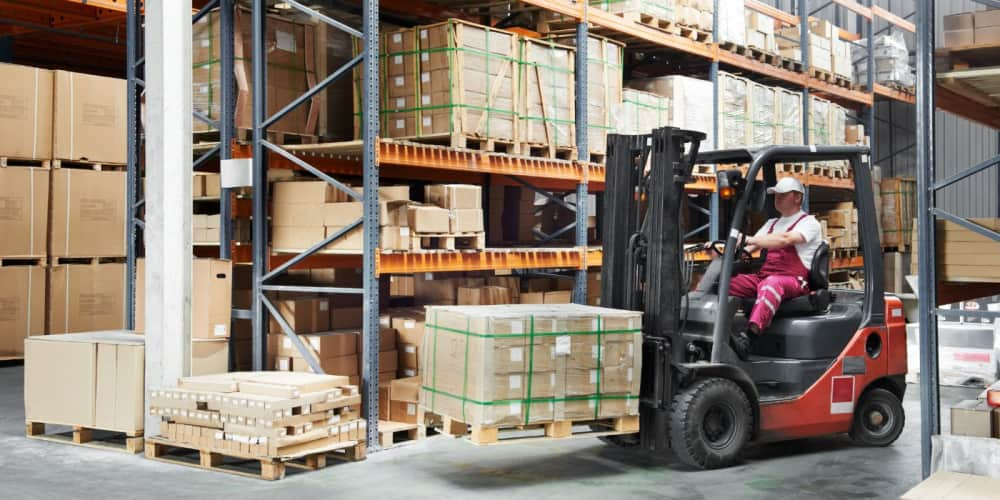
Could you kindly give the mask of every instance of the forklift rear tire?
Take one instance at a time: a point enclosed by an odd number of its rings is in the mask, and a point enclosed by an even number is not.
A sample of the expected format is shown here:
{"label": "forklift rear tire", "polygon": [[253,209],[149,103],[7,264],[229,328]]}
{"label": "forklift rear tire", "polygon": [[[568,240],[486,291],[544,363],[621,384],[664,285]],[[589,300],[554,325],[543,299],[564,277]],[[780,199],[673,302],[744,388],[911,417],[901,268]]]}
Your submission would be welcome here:
{"label": "forklift rear tire", "polygon": [[861,398],[856,409],[849,437],[857,444],[865,446],[887,446],[891,444],[898,438],[902,431],[905,423],[905,415],[900,399],[890,391],[879,388],[875,388],[866,392]]}
{"label": "forklift rear tire", "polygon": [[720,378],[706,378],[697,381],[676,395],[672,401],[670,432],[670,446],[684,463],[702,469],[713,469],[731,466],[739,461],[741,452],[751,433],[752,411],[749,400],[741,388],[731,380]]}

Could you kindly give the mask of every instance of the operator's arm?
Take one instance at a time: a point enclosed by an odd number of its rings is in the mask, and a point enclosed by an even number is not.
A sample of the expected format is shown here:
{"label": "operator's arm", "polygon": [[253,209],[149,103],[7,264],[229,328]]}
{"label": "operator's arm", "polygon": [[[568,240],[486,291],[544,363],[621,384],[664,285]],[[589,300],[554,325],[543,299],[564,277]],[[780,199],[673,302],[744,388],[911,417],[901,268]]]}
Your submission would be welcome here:
{"label": "operator's arm", "polygon": [[795,231],[758,235],[748,238],[748,244],[752,246],[769,250],[783,248],[793,245],[800,244],[806,242],[805,236],[800,231]]}

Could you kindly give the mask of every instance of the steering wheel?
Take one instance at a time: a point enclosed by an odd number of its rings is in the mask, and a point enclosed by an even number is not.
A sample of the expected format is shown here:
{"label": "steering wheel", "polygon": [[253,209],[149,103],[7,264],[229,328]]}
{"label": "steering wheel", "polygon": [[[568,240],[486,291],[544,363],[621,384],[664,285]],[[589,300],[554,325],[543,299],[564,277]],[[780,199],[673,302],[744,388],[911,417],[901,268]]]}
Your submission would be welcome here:
{"label": "steering wheel", "polygon": [[[743,260],[753,260],[753,256],[746,248],[746,239],[745,237],[738,240],[739,244],[737,252],[737,258]],[[726,245],[726,241],[722,240],[717,240],[711,242],[708,246],[718,257],[724,257],[724,254]]]}

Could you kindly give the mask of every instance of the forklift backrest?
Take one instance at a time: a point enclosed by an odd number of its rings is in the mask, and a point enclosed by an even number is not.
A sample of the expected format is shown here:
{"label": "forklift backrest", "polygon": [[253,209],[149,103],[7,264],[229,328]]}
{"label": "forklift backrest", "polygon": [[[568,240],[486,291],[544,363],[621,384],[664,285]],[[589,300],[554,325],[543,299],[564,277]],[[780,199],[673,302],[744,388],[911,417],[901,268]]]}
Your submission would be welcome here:
{"label": "forklift backrest", "polygon": [[827,243],[822,241],[814,254],[808,278],[810,290],[816,291],[829,288],[829,276],[830,262],[829,247]]}

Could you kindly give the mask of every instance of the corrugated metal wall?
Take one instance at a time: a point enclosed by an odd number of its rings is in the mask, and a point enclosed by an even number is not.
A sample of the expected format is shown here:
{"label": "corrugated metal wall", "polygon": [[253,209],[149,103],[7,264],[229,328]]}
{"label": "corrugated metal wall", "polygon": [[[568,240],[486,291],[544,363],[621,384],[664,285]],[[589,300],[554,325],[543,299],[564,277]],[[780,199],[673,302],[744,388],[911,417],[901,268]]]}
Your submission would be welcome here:
{"label": "corrugated metal wall", "polygon": [[[997,130],[976,124],[942,111],[937,111],[935,152],[938,179],[942,179],[975,164],[991,158],[1000,153]],[[882,165],[884,176],[898,176],[915,177],[915,106],[881,99],[876,104],[876,128],[873,139],[873,157]],[[939,193],[939,207],[965,217],[1000,217],[1000,176],[995,168],[958,183]],[[938,18],[935,35],[939,47],[943,38],[941,18],[946,15],[985,9],[982,5],[969,0],[950,0],[936,3]],[[903,17],[914,12],[914,0],[874,0],[874,4]],[[858,16],[845,11],[842,16],[844,28],[859,32],[856,22]],[[787,10],[791,8],[791,0],[774,0],[768,3]],[[833,21],[834,17],[832,6],[816,15]],[[876,34],[889,24],[877,18],[874,28]],[[907,33],[905,37],[912,52],[914,45],[913,35]],[[820,0],[813,0],[812,6],[820,5]],[[908,20],[916,22],[912,15]]]}

